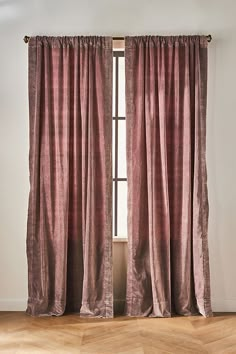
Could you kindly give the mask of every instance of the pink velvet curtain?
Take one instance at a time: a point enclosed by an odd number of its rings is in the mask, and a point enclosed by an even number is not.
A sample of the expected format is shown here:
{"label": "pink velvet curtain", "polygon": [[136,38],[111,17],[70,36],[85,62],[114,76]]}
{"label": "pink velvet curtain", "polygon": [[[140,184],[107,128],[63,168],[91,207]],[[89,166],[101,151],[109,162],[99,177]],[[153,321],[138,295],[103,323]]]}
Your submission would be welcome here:
{"label": "pink velvet curtain", "polygon": [[112,39],[104,37],[32,37],[29,43],[29,93],[30,115],[30,190],[28,216],[27,245],[29,292],[27,313],[34,315],[60,315],[67,311],[79,312],[83,316],[113,317],[112,276],[112,232],[111,228],[112,210],[111,140],[112,132]]}
{"label": "pink velvet curtain", "polygon": [[128,245],[129,251],[127,291],[127,314],[133,316],[156,316],[167,317],[173,314],[190,315],[200,313],[205,316],[211,316],[207,230],[208,216],[207,181],[205,155],[207,75],[207,41],[205,37],[196,36],[162,37],[127,37],[125,41],[126,75],[127,143],[128,177]]}

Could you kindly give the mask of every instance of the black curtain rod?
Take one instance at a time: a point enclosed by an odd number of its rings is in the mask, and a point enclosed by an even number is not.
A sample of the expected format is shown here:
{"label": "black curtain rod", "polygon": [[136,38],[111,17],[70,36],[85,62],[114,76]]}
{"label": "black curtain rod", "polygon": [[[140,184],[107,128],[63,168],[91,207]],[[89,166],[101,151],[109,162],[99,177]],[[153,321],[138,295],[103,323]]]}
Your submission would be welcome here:
{"label": "black curtain rod", "polygon": [[[30,38],[30,36],[25,36],[23,39],[25,43],[28,43]],[[123,40],[126,38],[124,37],[113,37],[113,40]],[[210,34],[205,37],[207,37],[207,41],[210,42],[212,41],[212,37]]]}

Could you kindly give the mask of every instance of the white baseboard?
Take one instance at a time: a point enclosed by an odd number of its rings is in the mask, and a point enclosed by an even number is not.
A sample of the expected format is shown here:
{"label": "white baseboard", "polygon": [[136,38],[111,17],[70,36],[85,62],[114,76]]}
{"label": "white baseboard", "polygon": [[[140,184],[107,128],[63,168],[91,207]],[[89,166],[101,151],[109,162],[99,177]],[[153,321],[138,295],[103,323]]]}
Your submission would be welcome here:
{"label": "white baseboard", "polygon": [[25,299],[0,299],[0,311],[25,311],[27,306],[27,300]]}
{"label": "white baseboard", "polygon": [[[0,311],[25,311],[27,306],[27,299],[0,299]],[[212,302],[212,306],[213,312],[236,312],[236,298],[234,299],[214,299],[213,297]]]}
{"label": "white baseboard", "polygon": [[212,298],[212,308],[213,312],[236,312],[236,298],[234,299],[216,299]]}

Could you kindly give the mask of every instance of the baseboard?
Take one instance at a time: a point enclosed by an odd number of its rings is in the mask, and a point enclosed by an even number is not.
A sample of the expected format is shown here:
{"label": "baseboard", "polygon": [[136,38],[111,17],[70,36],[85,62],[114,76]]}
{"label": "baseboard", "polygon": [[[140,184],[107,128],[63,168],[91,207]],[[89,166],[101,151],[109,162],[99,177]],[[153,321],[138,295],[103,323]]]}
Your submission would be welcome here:
{"label": "baseboard", "polygon": [[0,311],[25,311],[26,309],[27,304],[27,300],[25,299],[0,299]]}
{"label": "baseboard", "polygon": [[236,298],[234,299],[216,299],[212,298],[212,306],[213,312],[236,312]]}
{"label": "baseboard", "polygon": [[[25,299],[0,299],[0,311],[25,311],[26,309],[27,304],[27,300]],[[212,308],[214,312],[236,312],[236,298],[234,299],[224,299],[226,300],[218,299],[214,299],[213,297],[212,302]]]}

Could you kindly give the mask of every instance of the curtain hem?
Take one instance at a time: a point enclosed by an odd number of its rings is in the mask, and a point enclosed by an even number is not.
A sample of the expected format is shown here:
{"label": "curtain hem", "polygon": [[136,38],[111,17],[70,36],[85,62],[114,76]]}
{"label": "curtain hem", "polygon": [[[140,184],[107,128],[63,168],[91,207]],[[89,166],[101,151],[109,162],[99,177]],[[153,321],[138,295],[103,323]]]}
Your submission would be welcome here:
{"label": "curtain hem", "polygon": [[28,301],[28,305],[26,310],[26,314],[37,317],[58,316],[60,316],[64,314],[65,310],[65,303],[62,301],[52,300],[50,303],[50,300],[46,299],[30,299],[32,300]]}
{"label": "curtain hem", "polygon": [[211,303],[210,299],[197,299],[197,305],[199,313],[206,318],[209,317],[213,317],[213,313],[211,307]]}

